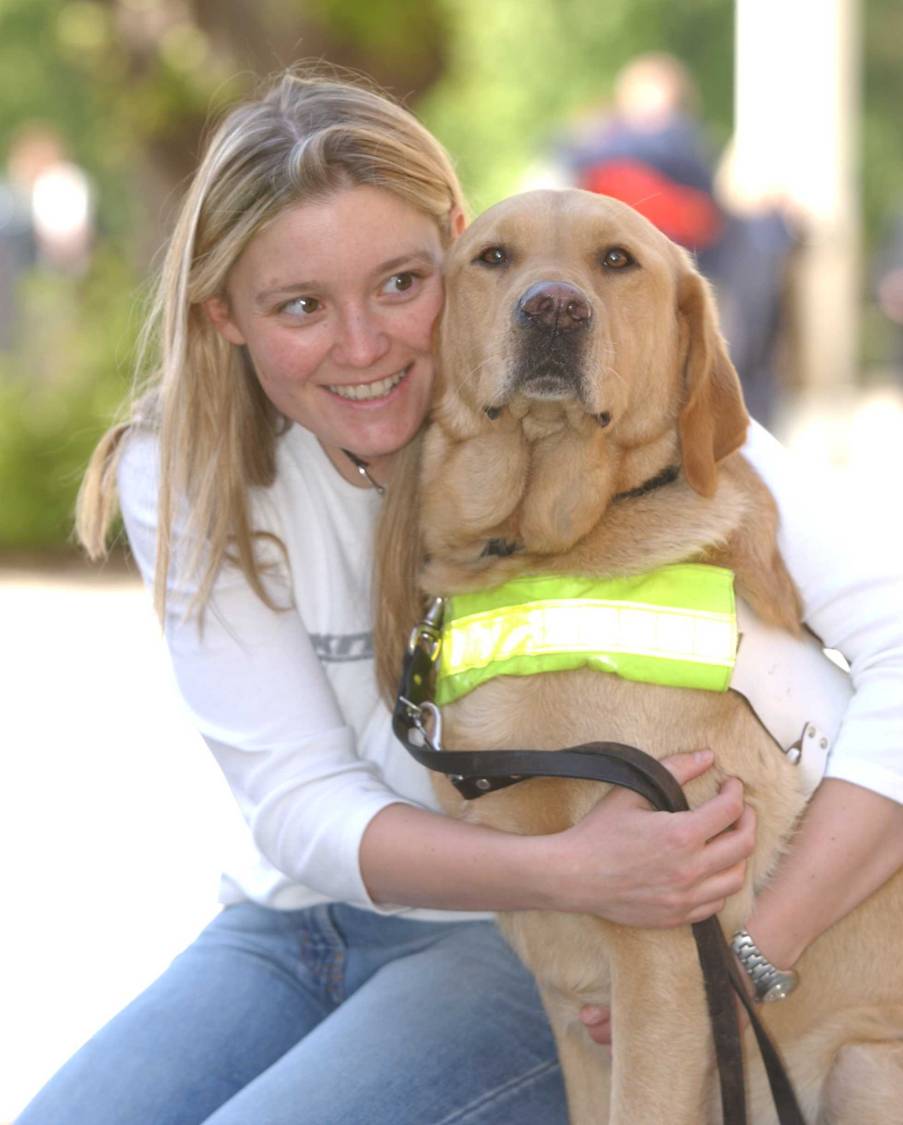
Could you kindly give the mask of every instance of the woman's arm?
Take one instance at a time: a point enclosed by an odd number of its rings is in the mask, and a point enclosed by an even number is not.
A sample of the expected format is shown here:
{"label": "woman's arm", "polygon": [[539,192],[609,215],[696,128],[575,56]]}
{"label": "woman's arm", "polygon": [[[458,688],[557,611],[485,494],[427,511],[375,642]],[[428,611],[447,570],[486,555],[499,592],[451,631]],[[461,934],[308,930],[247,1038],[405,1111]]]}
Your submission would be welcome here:
{"label": "woman's arm", "polygon": [[792,847],[784,857],[773,880],[758,897],[746,927],[765,956],[779,968],[791,968],[809,944],[868,897],[903,865],[903,804],[846,781],[828,778],[819,786],[808,808]]}
{"label": "woman's arm", "polygon": [[903,863],[903,687],[903,567],[893,542],[884,542],[876,520],[870,524],[835,495],[826,498],[823,482],[805,479],[786,451],[759,427],[753,426],[745,452],[769,486],[781,511],[780,549],[803,598],[805,621],[827,646],[840,650],[849,662],[855,691],[828,763],[827,776],[814,794],[793,844],[767,888],[759,895],[748,927],[767,958],[780,967],[790,968],[809,944],[881,886]]}
{"label": "woman's arm", "polygon": [[[368,821],[382,809],[403,799],[385,784],[375,764],[359,755],[355,732],[342,712],[299,613],[293,608],[276,612],[261,602],[237,567],[227,567],[219,574],[202,625],[184,615],[198,587],[190,576],[168,582],[165,634],[176,682],[195,725],[213,753],[245,817],[258,850],[283,875],[330,898],[366,906],[369,900],[358,868],[359,840]],[[124,444],[118,475],[122,511],[131,549],[148,585],[153,579],[157,524],[157,450],[153,435],[133,431]],[[279,566],[266,576],[267,588],[278,605],[292,605],[292,582]],[[279,512],[267,513],[261,527],[280,535]],[[185,552],[184,532],[178,526],[174,533],[175,555]]]}
{"label": "woman's arm", "polygon": [[[698,920],[716,911],[742,884],[746,860],[754,845],[754,814],[742,801],[742,786],[729,778],[715,797],[691,812],[673,814],[653,811],[644,800],[625,790],[612,790],[577,826],[551,836],[518,836],[403,805],[390,806],[376,815],[365,831],[361,847],[361,869],[371,897],[379,903],[470,910],[550,909],[593,913],[619,923],[647,927],[665,927]],[[705,771],[713,761],[710,752],[675,755],[664,761],[682,785]]]}
{"label": "woman's arm", "polygon": [[771,490],[780,511],[779,548],[802,597],[804,621],[827,647],[841,652],[849,664],[854,692],[829,758],[826,777],[844,780],[903,804],[903,539],[898,522],[868,511],[868,497],[850,497],[826,487],[824,479],[807,473],[766,431],[754,424],[743,452]]}

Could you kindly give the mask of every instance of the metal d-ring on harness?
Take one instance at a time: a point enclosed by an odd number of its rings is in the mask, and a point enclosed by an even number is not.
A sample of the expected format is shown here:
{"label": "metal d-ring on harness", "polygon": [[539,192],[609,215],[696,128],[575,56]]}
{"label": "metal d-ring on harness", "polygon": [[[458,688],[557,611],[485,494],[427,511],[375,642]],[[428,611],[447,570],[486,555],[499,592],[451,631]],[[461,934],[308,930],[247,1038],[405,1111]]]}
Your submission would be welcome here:
{"label": "metal d-ring on harness", "polygon": [[[588,743],[559,750],[449,751],[441,746],[441,714],[432,699],[435,667],[441,641],[443,599],[433,599],[423,620],[413,630],[405,657],[400,687],[393,714],[393,728],[397,738],[421,765],[447,775],[465,799],[472,799],[533,777],[563,777],[595,780],[629,788],[646,798],[657,810],[686,811],[689,806],[678,782],[657,760],[637,748],[610,742]],[[750,1019],[764,1063],[780,1125],[805,1125],[793,1088],[777,1052],[759,1018],[716,917],[691,925],[703,976],[718,1069],[724,1125],[747,1125],[742,1049],[733,993],[739,998]]]}

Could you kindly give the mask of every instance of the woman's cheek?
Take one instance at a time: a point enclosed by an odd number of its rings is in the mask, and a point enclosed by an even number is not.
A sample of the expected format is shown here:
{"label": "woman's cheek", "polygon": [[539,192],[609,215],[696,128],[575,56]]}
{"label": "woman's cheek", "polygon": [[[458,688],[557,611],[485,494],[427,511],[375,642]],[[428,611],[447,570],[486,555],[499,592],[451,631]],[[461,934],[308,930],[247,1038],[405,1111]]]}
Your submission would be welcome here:
{"label": "woman's cheek", "polygon": [[315,374],[322,361],[322,357],[317,355],[315,350],[305,346],[300,346],[294,341],[278,342],[266,349],[257,366],[261,379],[275,387],[293,388],[307,382]]}

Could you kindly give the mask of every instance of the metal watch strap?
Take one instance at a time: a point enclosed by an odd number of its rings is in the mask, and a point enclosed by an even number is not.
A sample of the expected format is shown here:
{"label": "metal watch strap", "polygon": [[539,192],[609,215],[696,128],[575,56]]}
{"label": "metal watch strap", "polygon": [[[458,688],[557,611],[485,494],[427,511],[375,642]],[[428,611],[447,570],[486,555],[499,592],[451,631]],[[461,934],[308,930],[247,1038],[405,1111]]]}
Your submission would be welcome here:
{"label": "metal watch strap", "polygon": [[731,940],[731,947],[744,970],[752,982],[757,1001],[770,1002],[786,999],[796,988],[799,980],[797,972],[790,970],[780,970],[763,955],[748,932],[744,929],[736,932]]}

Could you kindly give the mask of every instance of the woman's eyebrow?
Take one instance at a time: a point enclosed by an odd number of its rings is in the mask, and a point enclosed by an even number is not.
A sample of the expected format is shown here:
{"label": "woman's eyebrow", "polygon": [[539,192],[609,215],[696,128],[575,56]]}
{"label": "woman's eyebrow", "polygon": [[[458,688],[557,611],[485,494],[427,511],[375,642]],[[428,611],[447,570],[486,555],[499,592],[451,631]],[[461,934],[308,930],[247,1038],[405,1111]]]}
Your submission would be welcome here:
{"label": "woman's eyebrow", "polygon": [[373,271],[374,275],[388,273],[404,265],[419,264],[436,265],[436,255],[426,250],[417,250],[390,260],[381,264]]}
{"label": "woman's eyebrow", "polygon": [[[388,273],[404,265],[425,265],[434,266],[438,263],[435,254],[424,250],[418,250],[393,258],[378,265],[372,270],[372,276],[377,276]],[[284,283],[262,291],[255,295],[255,302],[259,305],[265,305],[274,298],[285,294],[303,291],[313,291],[325,288],[324,283],[311,279]]]}

